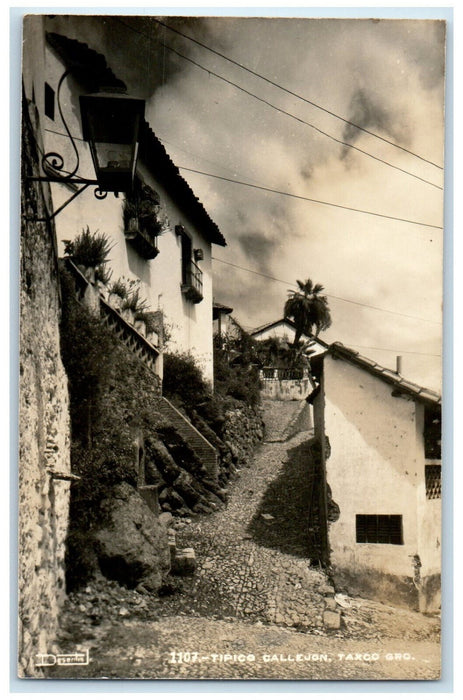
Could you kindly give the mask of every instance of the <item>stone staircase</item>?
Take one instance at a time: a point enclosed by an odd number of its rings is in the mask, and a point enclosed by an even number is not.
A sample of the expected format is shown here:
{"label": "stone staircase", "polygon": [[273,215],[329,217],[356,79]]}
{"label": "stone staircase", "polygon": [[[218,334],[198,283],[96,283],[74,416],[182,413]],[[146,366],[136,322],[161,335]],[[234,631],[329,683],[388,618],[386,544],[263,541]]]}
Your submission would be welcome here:
{"label": "stone staircase", "polygon": [[172,425],[189,446],[207,470],[208,475],[211,480],[216,481],[218,472],[218,455],[216,450],[213,446],[191,423],[183,414],[179,411],[164,397],[159,397],[158,402],[158,408],[160,412]]}

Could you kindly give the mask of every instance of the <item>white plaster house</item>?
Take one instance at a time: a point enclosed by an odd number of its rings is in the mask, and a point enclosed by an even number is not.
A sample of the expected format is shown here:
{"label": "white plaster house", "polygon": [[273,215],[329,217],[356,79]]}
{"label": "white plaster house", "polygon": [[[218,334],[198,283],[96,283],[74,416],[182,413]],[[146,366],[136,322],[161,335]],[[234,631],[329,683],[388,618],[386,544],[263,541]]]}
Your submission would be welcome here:
{"label": "white plaster house", "polygon": [[[330,562],[333,569],[336,587],[379,599],[386,603],[404,604],[428,612],[438,611],[440,603],[441,540],[441,400],[438,394],[407,381],[398,373],[385,368],[337,342],[312,362],[312,369],[321,389],[314,395],[315,433],[323,441],[322,464],[333,499],[339,507],[339,517],[329,525]],[[326,449],[325,434],[332,449]]]}
{"label": "white plaster house", "polygon": [[[294,322],[287,318],[282,318],[275,321],[265,324],[254,329],[250,334],[255,340],[266,340],[270,338],[277,338],[285,341],[289,343],[293,343],[295,335],[296,329]],[[301,342],[306,342],[310,340],[309,337],[303,334],[301,337]]]}
{"label": "white plaster house", "polygon": [[[260,372],[261,384],[261,394],[263,398],[286,401],[305,400],[316,387],[308,367],[298,370],[289,370],[284,368],[271,366],[262,368]],[[271,339],[278,339],[290,345],[295,341],[296,326],[289,318],[283,318],[254,329],[250,334],[252,338],[258,341],[263,341]],[[305,356],[310,358],[318,354],[325,352],[328,346],[322,341],[313,337],[302,334],[300,340],[305,346]],[[312,427],[312,421],[309,417],[309,427]]]}
{"label": "white plaster house", "polygon": [[[109,193],[106,198],[97,200],[89,187],[55,217],[59,256],[64,254],[64,241],[71,240],[85,228],[107,234],[113,246],[109,266],[113,271],[112,282],[122,277],[140,282],[142,298],[147,300],[152,311],[162,311],[169,341],[168,349],[192,354],[198,361],[207,379],[213,381],[212,324],[212,271],[211,256],[212,244],[225,245],[225,239],[174,164],[147,122],[143,118],[140,128],[135,197],[149,199],[156,208],[163,223],[163,230],[156,238],[141,231],[134,233],[124,212],[126,196]],[[76,162],[76,156],[59,112],[58,93],[61,77],[66,70],[72,69],[61,85],[59,99],[69,131],[74,137],[80,160],[78,174],[89,179],[95,176],[88,143],[84,141],[79,106],[79,96],[100,90],[113,91],[127,88],[127,92],[136,97],[137,85],[124,85],[109,68],[104,57],[83,42],[47,31],[47,18],[43,16],[28,16],[24,24],[25,59],[29,64],[24,66],[26,98],[35,106],[43,153],[53,151],[62,154],[66,169],[71,170]],[[72,194],[76,187],[51,184],[54,209],[59,208]],[[162,377],[162,351],[156,363],[156,372]]]}
{"label": "white plaster house", "polygon": [[213,300],[213,329],[214,335],[223,336],[228,336],[230,333],[235,331],[235,327],[236,325],[230,315],[234,309]]}

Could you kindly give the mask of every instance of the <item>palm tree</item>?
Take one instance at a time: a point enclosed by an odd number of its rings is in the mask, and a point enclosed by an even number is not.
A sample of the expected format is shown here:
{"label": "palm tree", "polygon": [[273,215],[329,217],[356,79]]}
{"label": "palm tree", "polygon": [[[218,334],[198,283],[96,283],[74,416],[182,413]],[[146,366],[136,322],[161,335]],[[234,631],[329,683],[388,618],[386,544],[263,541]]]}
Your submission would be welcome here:
{"label": "palm tree", "polygon": [[304,282],[297,280],[298,291],[289,291],[289,297],[286,302],[284,308],[284,316],[293,320],[296,327],[296,331],[293,346],[296,347],[302,334],[311,335],[313,326],[316,327],[315,337],[317,337],[320,331],[324,330],[330,327],[331,323],[330,311],[328,305],[327,297],[320,294],[325,288],[320,284],[313,284],[311,279],[308,279]]}

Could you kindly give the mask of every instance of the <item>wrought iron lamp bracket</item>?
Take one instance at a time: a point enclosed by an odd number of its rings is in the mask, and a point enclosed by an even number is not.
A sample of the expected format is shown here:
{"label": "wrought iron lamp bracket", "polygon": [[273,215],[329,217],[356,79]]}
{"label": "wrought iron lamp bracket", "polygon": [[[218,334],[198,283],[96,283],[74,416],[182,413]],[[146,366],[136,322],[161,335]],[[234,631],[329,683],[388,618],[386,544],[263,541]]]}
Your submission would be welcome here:
{"label": "wrought iron lamp bracket", "polygon": [[[64,72],[59,81],[57,91],[57,101],[59,113],[64,127],[72,145],[76,159],[76,164],[72,171],[68,171],[64,170],[64,159],[62,155],[53,151],[43,154],[41,161],[41,167],[46,176],[29,176],[27,179],[31,181],[64,184],[65,185],[82,185],[60,207],[51,214],[44,218],[33,219],[36,221],[49,221],[55,218],[62,210],[82,193],[91,185],[96,185],[94,192],[94,196],[100,200],[105,199],[108,193],[100,188],[97,179],[88,179],[80,177],[77,173],[80,163],[79,155],[77,147],[66,121],[62,111],[60,96],[61,88],[64,81],[76,67],[71,67]],[[115,192],[116,198],[119,194]]]}

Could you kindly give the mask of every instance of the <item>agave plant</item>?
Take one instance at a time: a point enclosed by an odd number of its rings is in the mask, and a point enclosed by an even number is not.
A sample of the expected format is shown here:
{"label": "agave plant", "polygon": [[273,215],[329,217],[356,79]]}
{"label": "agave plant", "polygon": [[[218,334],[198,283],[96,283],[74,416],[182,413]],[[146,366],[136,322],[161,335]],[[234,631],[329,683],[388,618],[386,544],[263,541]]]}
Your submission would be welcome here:
{"label": "agave plant", "polygon": [[91,232],[88,225],[73,241],[65,241],[65,254],[72,258],[73,262],[78,265],[81,265],[87,268],[98,268],[105,265],[109,260],[109,255],[113,247],[108,237],[105,233]]}
{"label": "agave plant", "polygon": [[132,311],[136,315],[137,315],[147,310],[149,305],[146,299],[142,299],[139,287],[135,283],[124,300],[122,306],[123,310],[128,310]]}
{"label": "agave plant", "polygon": [[109,293],[119,296],[121,299],[125,299],[128,297],[130,290],[130,284],[124,279],[126,278],[121,277],[113,283],[109,289]]}

